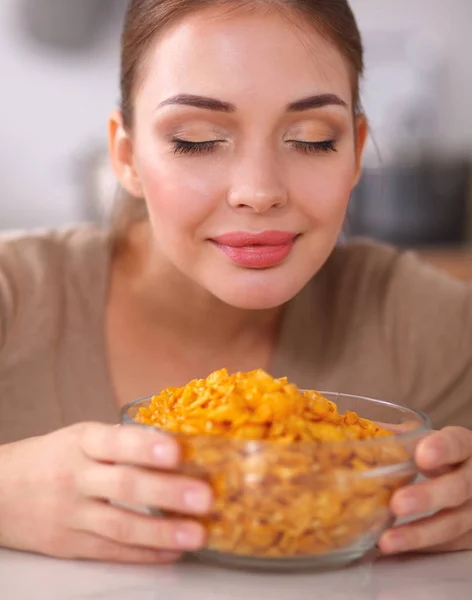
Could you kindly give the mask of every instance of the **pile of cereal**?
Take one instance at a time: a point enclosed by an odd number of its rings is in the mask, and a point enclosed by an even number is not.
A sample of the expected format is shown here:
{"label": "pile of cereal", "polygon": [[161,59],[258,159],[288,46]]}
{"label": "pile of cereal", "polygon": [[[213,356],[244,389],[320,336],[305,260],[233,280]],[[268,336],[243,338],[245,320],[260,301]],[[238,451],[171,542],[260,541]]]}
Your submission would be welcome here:
{"label": "pile of cereal", "polygon": [[342,415],[338,411],[336,405],[315,391],[300,391],[296,385],[288,382],[286,378],[275,379],[261,370],[244,373],[229,374],[225,368],[212,374],[206,379],[194,380],[182,388],[170,388],[153,397],[149,407],[140,409],[137,419],[140,423],[156,426],[176,433],[193,434],[211,434],[237,438],[259,440],[273,440],[289,442],[304,441],[331,441],[353,439],[365,439],[388,435],[387,431],[349,411]]}

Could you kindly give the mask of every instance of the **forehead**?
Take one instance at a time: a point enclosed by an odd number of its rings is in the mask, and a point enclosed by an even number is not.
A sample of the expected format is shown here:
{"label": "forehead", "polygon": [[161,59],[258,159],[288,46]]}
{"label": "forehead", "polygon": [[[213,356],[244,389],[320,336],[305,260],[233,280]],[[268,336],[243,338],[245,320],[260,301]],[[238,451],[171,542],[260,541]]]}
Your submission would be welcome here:
{"label": "forehead", "polygon": [[201,11],[186,17],[164,32],[156,42],[146,64],[144,78],[136,100],[144,106],[151,102],[155,106],[166,97],[183,93],[205,95],[232,102],[242,108],[250,102],[252,107],[259,101],[264,104],[279,103],[285,105],[299,98],[320,93],[335,93],[350,105],[352,101],[350,70],[347,62],[336,46],[317,30],[312,24],[295,19],[290,19],[279,11],[264,12],[248,11],[226,13],[214,8]]}

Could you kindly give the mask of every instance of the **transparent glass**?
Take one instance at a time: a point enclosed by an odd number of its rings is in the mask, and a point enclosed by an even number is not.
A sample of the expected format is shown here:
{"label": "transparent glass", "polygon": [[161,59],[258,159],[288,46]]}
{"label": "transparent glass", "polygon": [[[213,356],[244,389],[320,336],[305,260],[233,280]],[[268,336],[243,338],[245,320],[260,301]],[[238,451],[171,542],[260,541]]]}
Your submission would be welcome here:
{"label": "transparent glass", "polygon": [[[340,412],[353,411],[391,431],[392,436],[373,439],[323,443],[301,442],[288,445],[272,441],[252,441],[205,435],[191,435],[168,433],[178,440],[182,448],[183,458],[179,472],[208,481],[214,490],[215,504],[212,514],[201,519],[208,532],[207,546],[195,554],[203,561],[234,567],[280,571],[344,566],[361,558],[375,546],[382,532],[393,523],[389,505],[393,492],[415,480],[417,473],[414,460],[415,447],[430,429],[429,419],[423,413],[392,403],[351,395],[323,392],[324,396],[336,403]],[[137,422],[136,417],[141,407],[148,407],[151,399],[142,399],[123,407],[122,423],[148,427]],[[161,511],[151,508],[155,514]]]}

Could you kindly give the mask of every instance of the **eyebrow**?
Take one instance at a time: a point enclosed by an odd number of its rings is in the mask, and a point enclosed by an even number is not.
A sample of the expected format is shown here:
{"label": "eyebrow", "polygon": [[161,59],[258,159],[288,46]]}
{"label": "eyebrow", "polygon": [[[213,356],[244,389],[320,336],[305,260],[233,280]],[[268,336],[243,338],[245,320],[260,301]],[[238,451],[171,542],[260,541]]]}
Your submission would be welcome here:
{"label": "eyebrow", "polygon": [[315,95],[302,99],[290,104],[286,108],[287,112],[300,112],[309,110],[322,108],[328,106],[340,106],[348,109],[348,104],[335,94],[323,94],[321,95]]}
{"label": "eyebrow", "polygon": [[[230,103],[203,96],[188,94],[179,94],[165,100],[159,104],[158,109],[170,105],[190,106],[202,109],[226,113],[233,113],[237,111],[236,106]],[[328,106],[340,106],[346,108],[348,107],[347,103],[338,96],[334,94],[322,94],[308,97],[289,104],[285,107],[287,112],[301,112],[313,109],[319,109]]]}
{"label": "eyebrow", "polygon": [[177,105],[190,106],[198,108],[220,112],[229,113],[236,112],[236,108],[233,104],[207,97],[188,94],[181,94],[168,98],[158,105],[158,109],[168,105]]}

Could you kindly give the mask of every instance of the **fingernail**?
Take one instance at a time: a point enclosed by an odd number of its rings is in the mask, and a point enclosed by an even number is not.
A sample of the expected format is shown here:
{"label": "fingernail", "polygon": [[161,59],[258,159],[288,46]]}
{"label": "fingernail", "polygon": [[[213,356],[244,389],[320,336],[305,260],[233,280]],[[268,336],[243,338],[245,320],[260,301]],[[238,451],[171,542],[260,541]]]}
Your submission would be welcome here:
{"label": "fingernail", "polygon": [[165,467],[170,467],[175,466],[178,460],[178,451],[173,444],[161,441],[155,444],[153,448],[153,456],[155,461],[158,466]]}
{"label": "fingernail", "polygon": [[398,502],[398,508],[397,512],[398,516],[408,516],[416,513],[420,511],[420,504],[417,498],[413,496],[408,495],[400,498]]}
{"label": "fingernail", "polygon": [[208,490],[202,489],[189,489],[184,494],[184,500],[185,506],[193,512],[198,513],[203,513],[207,512],[210,508],[211,504],[211,496]]}
{"label": "fingernail", "polygon": [[188,550],[199,549],[202,545],[203,541],[201,532],[193,528],[187,526],[177,529],[176,534],[176,539],[178,546],[184,550]]}
{"label": "fingernail", "polygon": [[434,447],[427,447],[425,452],[425,456],[427,460],[430,465],[435,465],[441,462],[443,453],[438,448],[433,446]]}
{"label": "fingernail", "polygon": [[426,439],[423,444],[420,448],[420,455],[427,463],[429,467],[434,467],[443,461],[444,453],[444,447],[443,449],[440,440],[436,439]]}

